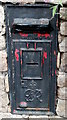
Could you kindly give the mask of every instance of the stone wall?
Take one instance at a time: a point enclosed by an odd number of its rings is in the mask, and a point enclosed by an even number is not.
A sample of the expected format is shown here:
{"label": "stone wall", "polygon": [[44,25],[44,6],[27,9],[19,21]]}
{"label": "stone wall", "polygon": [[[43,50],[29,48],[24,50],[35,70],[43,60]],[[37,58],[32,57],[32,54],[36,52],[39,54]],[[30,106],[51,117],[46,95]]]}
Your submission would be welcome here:
{"label": "stone wall", "polygon": [[[67,119],[67,7],[66,7],[62,7],[60,10],[60,30],[58,36],[58,43],[59,49],[57,59],[57,64],[58,72],[57,79],[58,95],[57,100],[58,100],[56,112],[59,118],[59,116],[66,117]],[[9,98],[8,100],[9,87],[8,78],[8,74],[7,70],[8,72],[7,56],[7,48],[6,44],[7,42],[5,36],[6,38],[5,32],[6,34],[5,27],[5,20],[4,5],[9,2],[14,4],[19,3],[34,3],[35,1],[35,0],[0,0],[0,112],[3,116],[3,113],[9,113],[11,112]],[[49,2],[59,3],[58,2],[58,0],[52,1],[54,0],[50,0]],[[66,6],[67,3],[66,0],[62,0],[63,4],[65,4],[65,6]],[[46,1],[47,1],[49,0],[40,0],[41,2]],[[35,2],[39,2],[39,0],[36,0],[37,1]],[[9,115],[10,117],[10,114]]]}
{"label": "stone wall", "polygon": [[60,61],[60,64],[59,69],[57,82],[58,90],[58,99],[57,110],[56,110],[58,115],[61,116],[66,116],[67,118],[67,7],[64,7],[60,8],[60,31],[58,37],[59,47],[60,59],[61,57]]}

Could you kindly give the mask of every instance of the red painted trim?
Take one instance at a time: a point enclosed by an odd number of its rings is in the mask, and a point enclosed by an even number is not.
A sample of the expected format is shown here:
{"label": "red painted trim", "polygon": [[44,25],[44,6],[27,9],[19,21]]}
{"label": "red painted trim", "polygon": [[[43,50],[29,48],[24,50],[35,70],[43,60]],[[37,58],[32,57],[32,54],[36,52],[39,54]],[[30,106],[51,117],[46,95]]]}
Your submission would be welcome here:
{"label": "red painted trim", "polygon": [[19,50],[17,48],[15,51],[15,56],[17,63],[19,60],[19,55],[18,54]]}

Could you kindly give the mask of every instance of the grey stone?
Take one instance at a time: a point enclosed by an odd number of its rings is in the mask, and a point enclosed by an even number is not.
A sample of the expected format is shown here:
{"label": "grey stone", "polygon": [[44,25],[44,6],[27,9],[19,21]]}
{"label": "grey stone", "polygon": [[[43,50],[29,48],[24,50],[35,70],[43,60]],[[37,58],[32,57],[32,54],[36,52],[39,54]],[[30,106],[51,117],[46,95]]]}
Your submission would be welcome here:
{"label": "grey stone", "polygon": [[65,72],[67,72],[67,53],[63,53],[61,56],[61,60],[60,71]]}
{"label": "grey stone", "polygon": [[58,43],[61,43],[62,41],[62,37],[58,31]]}
{"label": "grey stone", "polygon": [[64,73],[60,72],[59,73],[57,80],[57,86],[62,87],[67,87],[67,73],[62,72]]}
{"label": "grey stone", "polygon": [[49,116],[49,120],[66,120],[64,118],[57,116]]}
{"label": "grey stone", "polygon": [[5,78],[5,88],[6,92],[9,92],[9,86],[8,77],[8,73]]}
{"label": "grey stone", "polygon": [[59,44],[60,53],[61,52],[67,52],[67,37],[64,37],[63,41]]}
{"label": "grey stone", "polygon": [[4,94],[2,96],[2,105],[3,107],[7,106],[9,102],[8,95],[8,94],[4,92]]}
{"label": "grey stone", "polygon": [[5,50],[1,51],[0,52],[0,62],[1,60],[0,65],[0,71],[7,71],[7,54]]}
{"label": "grey stone", "polygon": [[61,22],[60,29],[61,36],[62,35],[67,35],[67,22]]}
{"label": "grey stone", "polygon": [[4,80],[5,76],[4,75],[0,73],[0,91],[3,91],[4,89]]}
{"label": "grey stone", "polygon": [[6,91],[1,91],[0,89],[0,112],[7,112],[8,102],[9,104],[8,95],[4,92]]}
{"label": "grey stone", "polygon": [[0,113],[0,117],[1,119],[4,118],[21,118],[21,120],[30,120],[28,118],[30,117],[27,115],[17,115],[9,113]]}
{"label": "grey stone", "polygon": [[7,3],[5,2],[10,2],[15,4],[16,3],[32,3],[36,1],[32,0],[0,0],[2,2]]}
{"label": "grey stone", "polygon": [[67,99],[67,87],[62,87],[64,88],[59,88],[58,91],[58,98],[65,100]]}
{"label": "grey stone", "polygon": [[61,67],[60,66],[60,52],[58,52],[57,59],[57,68]]}
{"label": "grey stone", "polygon": [[4,36],[1,36],[0,34],[0,50],[4,49],[6,46],[5,40]]}
{"label": "grey stone", "polygon": [[63,117],[67,118],[67,100],[64,100],[58,99],[57,110],[56,108],[57,115]]}
{"label": "grey stone", "polygon": [[39,116],[41,115],[37,116],[36,115],[32,116],[29,116],[29,120],[48,120],[48,116]]}
{"label": "grey stone", "polygon": [[2,26],[4,23],[4,9],[0,4],[0,33],[2,30]]}
{"label": "grey stone", "polygon": [[60,10],[60,18],[64,20],[67,20],[67,8],[65,7],[61,7]]}

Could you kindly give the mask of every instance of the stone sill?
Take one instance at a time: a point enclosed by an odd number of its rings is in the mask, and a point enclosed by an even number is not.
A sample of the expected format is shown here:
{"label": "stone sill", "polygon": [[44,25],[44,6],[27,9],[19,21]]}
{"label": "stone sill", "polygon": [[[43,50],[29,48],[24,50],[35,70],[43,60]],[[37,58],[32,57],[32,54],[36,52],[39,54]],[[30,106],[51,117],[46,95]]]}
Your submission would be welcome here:
{"label": "stone sill", "polygon": [[[50,119],[50,120],[53,120],[54,119],[54,120],[60,119],[60,120],[65,120],[64,118],[58,116],[45,116],[45,115],[43,115],[41,116],[40,114],[39,116],[35,116],[35,115],[14,115],[10,113],[0,113],[0,120],[3,118],[22,118],[22,119],[26,119],[27,120],[28,119],[28,120],[49,120]],[[67,119],[66,120],[67,120]]]}

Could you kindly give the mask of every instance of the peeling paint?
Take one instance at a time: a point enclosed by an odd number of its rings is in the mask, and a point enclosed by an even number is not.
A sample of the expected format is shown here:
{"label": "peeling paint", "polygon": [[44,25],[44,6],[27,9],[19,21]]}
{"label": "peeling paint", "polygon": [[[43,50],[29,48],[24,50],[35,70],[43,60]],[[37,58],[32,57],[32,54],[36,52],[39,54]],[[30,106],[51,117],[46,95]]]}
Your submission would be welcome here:
{"label": "peeling paint", "polygon": [[51,36],[49,35],[51,34],[46,33],[45,36],[46,38]]}
{"label": "peeling paint", "polygon": [[46,33],[43,34],[39,33],[34,33],[32,34],[37,34],[38,38],[43,37],[48,38],[46,37],[50,37],[50,34]]}
{"label": "peeling paint", "polygon": [[44,58],[47,59],[47,52],[44,52],[43,55]]}
{"label": "peeling paint", "polygon": [[19,50],[17,48],[15,51],[15,56],[17,63],[19,60],[19,55],[18,54]]}
{"label": "peeling paint", "polygon": [[27,44],[27,48],[29,48],[28,42]]}
{"label": "peeling paint", "polygon": [[43,56],[41,66],[44,64],[44,58],[47,59],[47,52],[43,52]]}
{"label": "peeling paint", "polygon": [[28,34],[25,34],[21,32],[19,32],[19,35],[23,37],[28,37]]}
{"label": "peeling paint", "polygon": [[55,71],[55,76],[56,74],[56,69]]}

